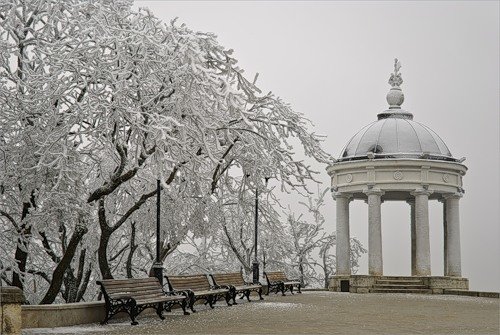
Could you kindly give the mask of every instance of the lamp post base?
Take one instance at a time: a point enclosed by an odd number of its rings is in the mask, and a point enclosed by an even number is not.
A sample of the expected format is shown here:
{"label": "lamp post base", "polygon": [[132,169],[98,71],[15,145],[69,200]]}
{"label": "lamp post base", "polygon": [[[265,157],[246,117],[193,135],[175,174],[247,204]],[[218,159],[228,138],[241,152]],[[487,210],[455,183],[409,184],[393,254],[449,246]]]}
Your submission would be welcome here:
{"label": "lamp post base", "polygon": [[254,260],[252,264],[253,274],[253,283],[255,284],[259,283],[259,262],[256,260]]}
{"label": "lamp post base", "polygon": [[152,269],[153,275],[154,277],[158,278],[159,281],[162,286],[163,286],[163,264],[160,262],[155,262],[153,265]]}

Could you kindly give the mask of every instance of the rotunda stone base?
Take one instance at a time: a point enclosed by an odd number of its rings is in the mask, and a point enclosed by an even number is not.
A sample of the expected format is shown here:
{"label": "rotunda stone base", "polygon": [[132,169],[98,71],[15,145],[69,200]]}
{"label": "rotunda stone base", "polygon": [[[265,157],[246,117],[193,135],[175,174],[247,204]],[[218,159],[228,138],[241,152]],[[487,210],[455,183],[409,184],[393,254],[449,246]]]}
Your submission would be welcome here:
{"label": "rotunda stone base", "polygon": [[445,290],[454,290],[469,291],[469,282],[468,278],[443,276],[383,276],[361,275],[351,275],[349,276],[331,276],[329,284],[329,290],[338,292],[347,291],[351,293],[415,293],[438,294],[443,294]]}

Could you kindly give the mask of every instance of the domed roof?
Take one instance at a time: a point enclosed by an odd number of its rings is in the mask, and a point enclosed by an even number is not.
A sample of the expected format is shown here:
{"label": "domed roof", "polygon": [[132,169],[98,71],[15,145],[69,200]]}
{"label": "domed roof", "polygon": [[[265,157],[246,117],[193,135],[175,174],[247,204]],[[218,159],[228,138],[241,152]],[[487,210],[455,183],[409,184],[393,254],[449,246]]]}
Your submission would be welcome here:
{"label": "domed roof", "polygon": [[410,119],[388,117],[374,122],[364,127],[355,135],[351,139],[347,144],[341,154],[340,160],[345,160],[366,158],[368,152],[373,152],[376,157],[409,157],[420,158],[426,155],[430,158],[449,160],[453,158],[449,150],[443,141],[436,133],[426,126]]}
{"label": "domed roof", "polygon": [[404,100],[404,96],[399,86],[401,85],[403,81],[399,72],[400,65],[396,59],[395,64],[395,71],[388,80],[392,87],[387,96],[387,100],[390,106],[388,110],[378,114],[378,120],[362,128],[357,134],[352,137],[342,151],[338,161],[356,160],[359,159],[367,159],[369,153],[373,153],[373,158],[413,158],[432,159],[452,161],[456,161],[446,145],[440,137],[428,127],[420,123],[413,121],[413,115],[400,107]]}

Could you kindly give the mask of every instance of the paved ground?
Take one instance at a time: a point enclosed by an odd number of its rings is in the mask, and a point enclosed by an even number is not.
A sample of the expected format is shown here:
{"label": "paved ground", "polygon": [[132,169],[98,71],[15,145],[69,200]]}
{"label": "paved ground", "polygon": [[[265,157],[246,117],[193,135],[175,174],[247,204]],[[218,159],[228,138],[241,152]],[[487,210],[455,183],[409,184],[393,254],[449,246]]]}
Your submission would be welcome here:
{"label": "paved ground", "polygon": [[112,322],[108,325],[102,326],[96,324],[61,328],[24,330],[24,335],[52,334],[116,335],[139,334],[278,334],[399,334],[499,334],[500,299],[455,296],[398,294],[357,294],[322,292],[305,292],[304,294],[284,297],[272,295],[261,301],[247,303],[243,302],[235,306],[227,307],[222,302],[213,310],[203,307],[198,307],[198,312],[185,317],[177,311],[166,314],[167,318],[163,321],[153,315],[138,316],[139,326],[133,326],[123,319]]}

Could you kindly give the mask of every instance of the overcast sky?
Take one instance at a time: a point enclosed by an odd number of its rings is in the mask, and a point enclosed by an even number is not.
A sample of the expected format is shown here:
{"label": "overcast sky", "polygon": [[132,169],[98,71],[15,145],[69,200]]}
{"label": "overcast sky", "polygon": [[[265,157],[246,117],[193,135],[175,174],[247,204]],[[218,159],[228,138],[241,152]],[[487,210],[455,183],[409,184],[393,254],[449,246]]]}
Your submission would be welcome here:
{"label": "overcast sky", "polygon": [[[235,50],[235,56],[250,78],[259,73],[258,85],[265,90],[272,90],[314,122],[316,132],[328,136],[323,147],[337,158],[344,144],[363,126],[375,120],[377,114],[387,108],[385,97],[389,87],[387,83],[396,56],[401,61],[405,102],[402,107],[414,114],[414,120],[427,125],[441,136],[455,157],[466,157],[465,165],[470,169],[464,179],[465,195],[461,201],[462,266],[464,277],[470,278],[470,289],[499,291],[500,287],[499,241],[500,235],[500,208],[499,67],[499,1],[459,1],[430,2],[388,1],[344,2],[332,1],[136,1],[136,6],[147,7],[166,22],[175,17],[195,30],[217,33],[221,45]],[[382,207],[384,273],[388,275],[410,275],[410,245],[409,206],[405,203],[385,202]],[[442,204],[432,200],[430,208],[432,275],[443,275],[443,247]],[[367,204],[356,200],[351,206],[351,236],[357,236],[367,248]],[[325,212],[329,232],[335,230],[335,203],[330,197]],[[322,165],[317,164],[326,187],[330,180]],[[359,274],[367,274],[367,256],[364,256]]]}

